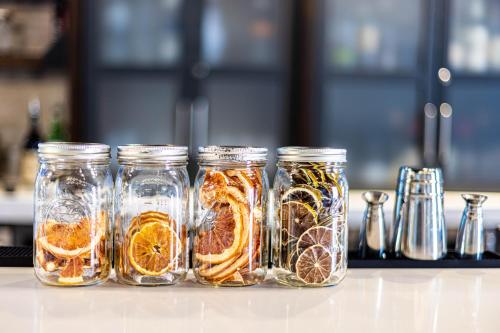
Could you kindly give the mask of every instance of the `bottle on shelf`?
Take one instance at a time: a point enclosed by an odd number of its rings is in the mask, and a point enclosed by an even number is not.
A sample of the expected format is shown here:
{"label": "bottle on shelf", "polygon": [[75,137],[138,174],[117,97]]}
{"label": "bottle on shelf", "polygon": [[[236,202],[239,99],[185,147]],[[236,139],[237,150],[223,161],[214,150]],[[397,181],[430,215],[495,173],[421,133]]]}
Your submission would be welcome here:
{"label": "bottle on shelf", "polygon": [[28,108],[28,112],[30,119],[30,128],[23,145],[20,166],[20,184],[27,187],[33,186],[35,181],[38,166],[37,153],[38,144],[43,141],[39,131],[40,105],[40,100],[36,98],[29,102]]}
{"label": "bottle on shelf", "polygon": [[48,141],[67,141],[66,133],[65,132],[62,119],[63,107],[61,104],[56,104],[54,114],[51,122],[49,135],[48,137]]}

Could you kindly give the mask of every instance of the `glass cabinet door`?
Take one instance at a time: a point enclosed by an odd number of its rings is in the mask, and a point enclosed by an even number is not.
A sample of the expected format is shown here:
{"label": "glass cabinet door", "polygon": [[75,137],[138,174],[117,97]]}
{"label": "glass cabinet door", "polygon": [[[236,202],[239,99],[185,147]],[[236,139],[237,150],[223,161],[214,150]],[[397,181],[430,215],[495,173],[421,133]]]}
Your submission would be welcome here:
{"label": "glass cabinet door", "polygon": [[500,2],[493,0],[451,0],[449,11],[449,34],[446,61],[439,74],[440,83],[443,91],[441,111],[440,155],[442,164],[445,170],[445,178],[448,188],[479,190],[496,190],[500,185],[500,173],[497,168],[500,163],[500,138],[498,134],[500,95]]}
{"label": "glass cabinet door", "polygon": [[[286,108],[287,90],[288,86],[287,77],[290,31],[289,27],[290,17],[289,0],[204,0],[202,10],[201,39],[201,65],[205,70],[200,79],[200,94],[207,98],[209,106],[208,129],[208,143],[213,144],[265,146],[270,149],[269,157],[274,158],[274,149],[287,143],[288,128]],[[275,163],[271,158],[270,165]]]}
{"label": "glass cabinet door", "polygon": [[422,47],[427,35],[425,20],[427,5],[426,1],[404,0],[324,0],[322,6],[324,50],[321,90],[322,94],[320,116],[313,124],[314,129],[320,131],[318,140],[321,145],[348,148],[350,181],[354,187],[375,187],[392,188],[400,165],[405,164],[416,165],[421,163],[422,155],[421,143],[423,130],[424,107],[427,97],[423,85],[427,61]]}
{"label": "glass cabinet door", "polygon": [[89,96],[89,104],[86,114],[85,136],[94,140],[98,140],[113,145],[128,143],[173,143],[175,136],[175,118],[176,106],[181,94],[181,79],[179,73],[183,55],[182,0],[146,0],[142,1],[128,0],[92,0],[85,4],[90,8],[86,19],[88,28],[88,48]]}

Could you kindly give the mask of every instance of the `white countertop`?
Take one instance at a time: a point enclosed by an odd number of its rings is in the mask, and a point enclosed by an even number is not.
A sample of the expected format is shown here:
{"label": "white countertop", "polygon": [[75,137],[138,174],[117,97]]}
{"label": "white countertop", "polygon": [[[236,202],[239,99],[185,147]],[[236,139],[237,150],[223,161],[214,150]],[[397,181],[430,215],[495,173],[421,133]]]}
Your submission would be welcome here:
{"label": "white countertop", "polygon": [[0,268],[0,320],[2,332],[39,332],[43,333],[68,332],[74,333],[85,332],[217,332],[294,332],[305,333],[328,332],[395,332],[399,333],[422,332],[426,333],[443,332],[497,332],[500,326],[500,269],[438,270],[372,270],[350,269],[346,279],[337,287],[310,289],[293,289],[276,286],[270,279],[259,287],[230,288],[212,288],[198,285],[191,279],[177,286],[151,288],[123,286],[111,281],[97,287],[63,288],[43,286],[35,279],[31,268]]}

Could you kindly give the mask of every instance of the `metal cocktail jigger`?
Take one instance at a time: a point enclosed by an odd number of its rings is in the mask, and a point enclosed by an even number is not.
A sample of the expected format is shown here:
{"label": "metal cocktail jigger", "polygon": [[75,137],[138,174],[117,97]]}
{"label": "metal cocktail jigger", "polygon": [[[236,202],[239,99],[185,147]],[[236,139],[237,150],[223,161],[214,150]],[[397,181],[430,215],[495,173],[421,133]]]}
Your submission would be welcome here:
{"label": "metal cocktail jigger", "polygon": [[466,202],[466,206],[463,213],[458,232],[455,247],[456,255],[461,258],[470,258],[478,260],[482,259],[485,248],[485,235],[483,221],[483,211],[482,204],[487,200],[487,196],[476,194],[463,194],[462,197]]}
{"label": "metal cocktail jigger", "polygon": [[394,210],[392,224],[389,232],[392,250],[393,254],[397,257],[401,256],[401,245],[402,229],[403,225],[401,220],[404,204],[406,202],[408,202],[410,190],[410,184],[418,170],[407,166],[402,166],[399,170],[398,178],[396,187],[396,191]]}
{"label": "metal cocktail jigger", "polygon": [[383,204],[387,201],[389,196],[385,192],[370,191],[362,194],[363,199],[367,202],[367,207],[365,211],[360,231],[359,254],[361,258],[371,257],[385,259],[387,254],[386,251],[386,243],[385,222],[383,208]]}
{"label": "metal cocktail jigger", "polygon": [[443,204],[444,198],[443,183],[443,179],[441,170],[437,168],[424,168],[417,171],[410,183],[408,200],[403,204],[401,220],[402,225],[401,246],[401,251],[404,256],[408,258],[420,260],[437,260],[445,256],[447,252],[447,243]]}

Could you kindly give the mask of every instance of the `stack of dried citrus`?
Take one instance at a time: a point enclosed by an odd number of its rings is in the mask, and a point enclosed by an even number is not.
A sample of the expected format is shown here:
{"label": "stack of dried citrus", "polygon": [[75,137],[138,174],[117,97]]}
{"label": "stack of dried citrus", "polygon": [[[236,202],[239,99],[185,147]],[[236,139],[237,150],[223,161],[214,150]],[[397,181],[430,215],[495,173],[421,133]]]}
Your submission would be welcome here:
{"label": "stack of dried citrus", "polygon": [[207,169],[205,176],[199,189],[199,201],[203,209],[203,214],[194,238],[193,255],[194,272],[199,282],[219,285],[244,285],[253,284],[260,281],[261,277],[254,272],[262,267],[261,252],[261,246],[263,214],[263,197],[262,171],[258,168],[248,168],[244,169],[229,169],[223,170]]}
{"label": "stack of dried citrus", "polygon": [[136,281],[145,276],[155,277],[174,271],[185,265],[185,257],[180,254],[185,252],[185,245],[187,237],[187,232],[184,226],[179,231],[175,220],[165,213],[152,211],[142,213],[131,220],[123,240],[118,240],[116,246],[116,267],[120,280],[124,280],[129,282]]}
{"label": "stack of dried citrus", "polygon": [[107,214],[101,213],[99,218],[95,223],[87,218],[83,218],[79,222],[71,223],[48,220],[43,223],[38,224],[36,238],[36,259],[39,266],[43,273],[53,276],[57,278],[55,282],[66,285],[77,284],[94,280],[102,276],[107,276],[110,268],[106,246],[106,230],[108,223]]}
{"label": "stack of dried citrus", "polygon": [[295,166],[287,171],[290,176],[291,186],[281,193],[278,210],[281,229],[279,244],[279,250],[278,266],[293,273],[300,282],[306,285],[318,285],[327,284],[332,275],[341,263],[343,251],[341,247],[343,243],[342,239],[345,220],[343,216],[345,211],[342,189],[338,182],[336,173],[327,171],[323,163],[301,163],[299,167]]}

